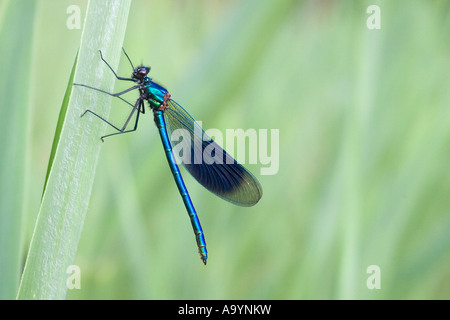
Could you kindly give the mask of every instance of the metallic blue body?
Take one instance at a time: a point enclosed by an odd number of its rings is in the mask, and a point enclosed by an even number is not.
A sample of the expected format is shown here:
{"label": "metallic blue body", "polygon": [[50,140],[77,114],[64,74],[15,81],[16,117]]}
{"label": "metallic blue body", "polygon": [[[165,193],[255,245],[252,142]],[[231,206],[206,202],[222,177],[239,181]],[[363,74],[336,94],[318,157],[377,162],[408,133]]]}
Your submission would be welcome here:
{"label": "metallic blue body", "polygon": [[[195,235],[199,253],[202,260],[206,265],[207,257],[206,243],[200,222],[175,160],[169,136],[177,129],[182,129],[189,133],[190,139],[180,141],[187,149],[191,148],[191,158],[189,163],[182,162],[182,164],[195,179],[207,189],[218,196],[237,205],[246,206],[251,206],[257,203],[262,195],[262,189],[256,178],[210,138],[184,108],[172,99],[167,89],[166,89],[146,76],[141,79],[142,85],[140,89],[142,99],[148,102],[154,114],[154,120],[159,132],[168,163],[189,216]],[[206,148],[214,149],[215,158],[204,152]],[[201,155],[202,159],[194,159],[196,154]],[[222,163],[215,163],[219,159]]]}
{"label": "metallic blue body", "polygon": [[195,234],[199,252],[202,260],[206,265],[207,257],[207,253],[206,244],[201,225],[198,217],[185,185],[178,167],[174,158],[170,141],[167,132],[164,118],[163,111],[156,110],[154,113],[154,120],[159,132],[166,156],[170,168],[187,211]]}

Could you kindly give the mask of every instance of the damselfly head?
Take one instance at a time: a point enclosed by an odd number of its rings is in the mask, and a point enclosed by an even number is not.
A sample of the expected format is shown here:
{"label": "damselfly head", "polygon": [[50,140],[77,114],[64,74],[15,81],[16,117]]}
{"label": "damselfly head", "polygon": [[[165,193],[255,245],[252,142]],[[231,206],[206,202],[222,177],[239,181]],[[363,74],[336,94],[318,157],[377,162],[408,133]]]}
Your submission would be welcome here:
{"label": "damselfly head", "polygon": [[150,71],[150,67],[142,66],[140,66],[133,70],[132,78],[136,80],[141,80],[145,78]]}

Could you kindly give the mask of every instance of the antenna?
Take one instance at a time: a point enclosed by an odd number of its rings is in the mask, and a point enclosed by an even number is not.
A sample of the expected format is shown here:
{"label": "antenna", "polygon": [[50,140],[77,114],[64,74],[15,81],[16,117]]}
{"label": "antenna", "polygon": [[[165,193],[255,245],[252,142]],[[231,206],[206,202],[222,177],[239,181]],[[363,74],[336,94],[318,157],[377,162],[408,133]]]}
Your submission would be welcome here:
{"label": "antenna", "polygon": [[132,67],[133,70],[135,70],[135,69],[129,57],[124,48],[122,48],[124,53],[127,58],[129,62]]}

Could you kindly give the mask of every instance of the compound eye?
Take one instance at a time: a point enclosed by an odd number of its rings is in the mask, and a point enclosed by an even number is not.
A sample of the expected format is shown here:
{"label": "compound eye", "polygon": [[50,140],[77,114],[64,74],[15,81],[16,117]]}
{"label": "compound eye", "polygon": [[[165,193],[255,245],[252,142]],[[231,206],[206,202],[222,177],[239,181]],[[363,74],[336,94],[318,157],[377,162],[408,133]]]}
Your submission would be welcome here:
{"label": "compound eye", "polygon": [[150,68],[146,67],[141,67],[139,71],[139,73],[146,76],[149,72],[150,70]]}

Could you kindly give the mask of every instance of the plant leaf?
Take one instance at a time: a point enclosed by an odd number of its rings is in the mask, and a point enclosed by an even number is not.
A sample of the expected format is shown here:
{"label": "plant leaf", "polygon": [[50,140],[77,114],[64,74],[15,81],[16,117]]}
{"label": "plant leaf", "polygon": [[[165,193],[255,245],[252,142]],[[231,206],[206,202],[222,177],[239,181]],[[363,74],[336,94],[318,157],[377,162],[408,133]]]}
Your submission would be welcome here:
{"label": "plant leaf", "polygon": [[59,141],[62,128],[65,118],[69,101],[72,91],[73,85],[73,81],[75,73],[78,58],[78,54],[77,52],[72,70],[70,76],[68,84],[64,97],[59,116],[51,151],[45,180],[44,184],[43,193],[44,194],[47,183],[48,177],[50,173],[56,151]]}
{"label": "plant leaf", "polygon": [[[105,129],[105,124],[92,117],[79,117],[88,107],[107,117],[109,112],[110,97],[79,87],[73,87],[70,99],[47,181],[29,250],[17,298],[22,299],[64,299],[67,293],[69,277],[68,268],[73,264],[92,188],[101,145],[100,137]],[[121,52],[130,4],[130,0],[121,0],[117,1],[89,1],[75,73],[74,82],[99,87],[107,91],[112,91],[115,79],[99,57],[98,50],[101,50],[113,68],[117,67]]]}

